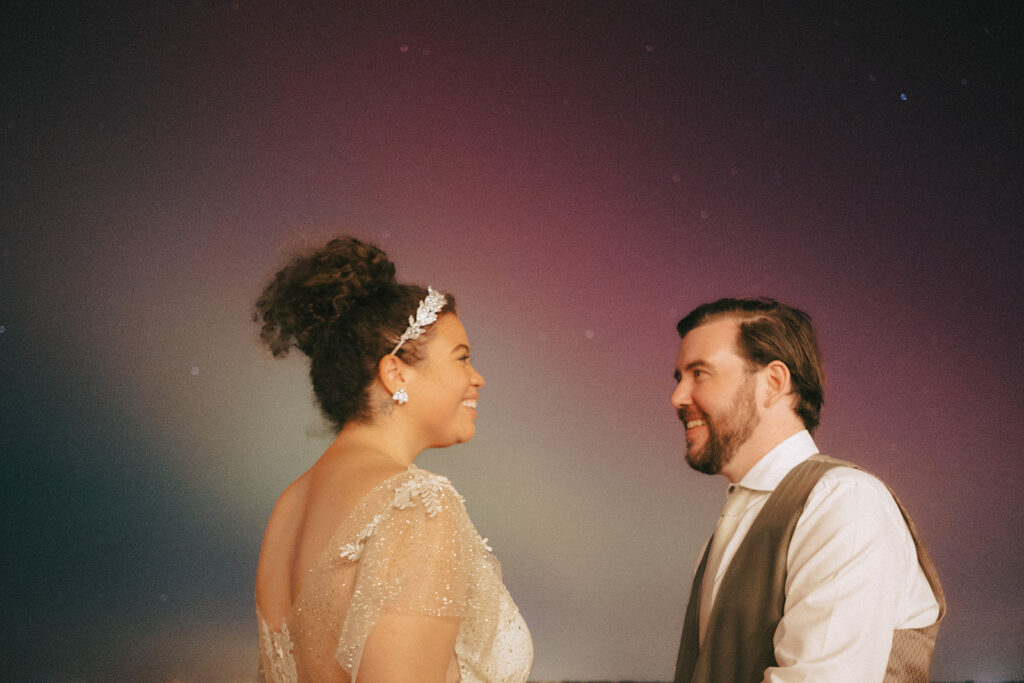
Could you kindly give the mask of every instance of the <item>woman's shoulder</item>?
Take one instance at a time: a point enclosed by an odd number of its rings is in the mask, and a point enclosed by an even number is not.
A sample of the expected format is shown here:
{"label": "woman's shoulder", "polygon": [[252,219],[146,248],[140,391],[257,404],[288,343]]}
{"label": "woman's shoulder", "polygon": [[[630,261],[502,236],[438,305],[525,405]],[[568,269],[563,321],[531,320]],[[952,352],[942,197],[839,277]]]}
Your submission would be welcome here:
{"label": "woman's shoulder", "polygon": [[264,540],[280,535],[290,536],[297,532],[297,528],[301,525],[309,493],[310,480],[308,471],[291,483],[285,489],[278,497],[274,504],[268,519]]}
{"label": "woman's shoulder", "polygon": [[413,466],[381,483],[373,504],[381,515],[410,523],[416,520],[449,520],[460,519],[467,516],[464,499],[447,477]]}
{"label": "woman's shoulder", "polygon": [[264,607],[264,613],[272,616],[271,621],[277,621],[283,611],[283,605],[290,601],[293,590],[290,566],[293,559],[294,541],[301,533],[309,488],[309,478],[303,475],[290,484],[278,497],[268,518],[263,537],[257,567],[255,587],[257,604]]}
{"label": "woman's shoulder", "polygon": [[381,534],[394,541],[425,536],[436,537],[447,535],[453,529],[460,529],[467,525],[468,519],[462,497],[446,477],[410,465],[409,468],[383,481],[376,489],[376,495],[368,496],[364,501],[368,506],[365,516],[367,521],[361,529],[341,550],[341,557],[353,561],[358,561],[368,543],[381,541]]}
{"label": "woman's shoulder", "polygon": [[419,506],[423,508],[427,515],[431,517],[435,516],[447,505],[463,506],[464,500],[447,477],[417,467],[413,465],[408,468],[408,476],[397,479],[394,488],[394,497],[391,505],[398,509],[406,509]]}

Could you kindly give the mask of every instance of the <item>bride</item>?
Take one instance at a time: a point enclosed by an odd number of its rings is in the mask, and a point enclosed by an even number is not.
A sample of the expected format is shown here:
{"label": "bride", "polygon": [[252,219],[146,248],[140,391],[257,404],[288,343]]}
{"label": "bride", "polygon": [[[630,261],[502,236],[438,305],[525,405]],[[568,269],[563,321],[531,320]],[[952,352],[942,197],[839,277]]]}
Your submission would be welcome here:
{"label": "bride", "polygon": [[451,296],[395,281],[394,266],[378,247],[344,236],[310,255],[296,258],[275,275],[256,304],[256,319],[262,319],[261,338],[275,356],[284,356],[293,345],[309,357],[314,393],[324,415],[338,430],[337,438],[315,464],[284,491],[271,513],[260,554],[255,589],[260,636],[262,676],[268,681],[415,682],[526,682],[532,660],[532,643],[524,622],[502,582],[499,563],[469,520],[462,498],[446,478],[415,467],[414,460],[425,449],[468,441],[474,435],[477,399],[485,379],[471,366],[469,341]]}

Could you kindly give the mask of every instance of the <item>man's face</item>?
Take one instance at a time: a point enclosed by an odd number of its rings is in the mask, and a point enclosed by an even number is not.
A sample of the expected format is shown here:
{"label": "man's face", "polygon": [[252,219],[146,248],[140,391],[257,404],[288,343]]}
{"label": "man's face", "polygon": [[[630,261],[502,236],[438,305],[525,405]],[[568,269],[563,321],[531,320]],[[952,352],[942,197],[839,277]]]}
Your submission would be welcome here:
{"label": "man's face", "polygon": [[753,434],[759,423],[755,397],[757,376],[748,371],[748,364],[738,353],[736,347],[738,324],[734,319],[728,318],[710,322],[692,330],[682,339],[675,374],[678,384],[671,396],[671,402],[685,426],[687,462],[696,470],[709,474],[717,474],[729,463],[738,450]]}

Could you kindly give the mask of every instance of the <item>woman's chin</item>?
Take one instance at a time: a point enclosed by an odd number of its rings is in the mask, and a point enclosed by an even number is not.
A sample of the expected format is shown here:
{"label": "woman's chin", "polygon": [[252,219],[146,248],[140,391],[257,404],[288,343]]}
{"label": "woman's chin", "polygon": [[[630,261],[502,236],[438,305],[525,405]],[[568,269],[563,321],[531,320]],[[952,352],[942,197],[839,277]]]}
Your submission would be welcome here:
{"label": "woman's chin", "polygon": [[468,431],[436,442],[430,445],[429,448],[444,448],[466,442],[471,441],[475,434],[475,428]]}
{"label": "woman's chin", "polygon": [[455,444],[468,442],[472,440],[475,434],[475,429],[471,429],[466,433],[460,435],[453,443]]}

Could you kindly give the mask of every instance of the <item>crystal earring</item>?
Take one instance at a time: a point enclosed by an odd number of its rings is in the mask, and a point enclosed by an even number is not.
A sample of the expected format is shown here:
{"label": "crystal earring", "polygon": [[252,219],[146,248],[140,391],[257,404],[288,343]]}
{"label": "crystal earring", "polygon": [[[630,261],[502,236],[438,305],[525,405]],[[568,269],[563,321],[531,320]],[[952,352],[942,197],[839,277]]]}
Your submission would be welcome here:
{"label": "crystal earring", "polygon": [[408,403],[409,399],[405,386],[395,391],[391,398],[399,405],[403,404]]}

